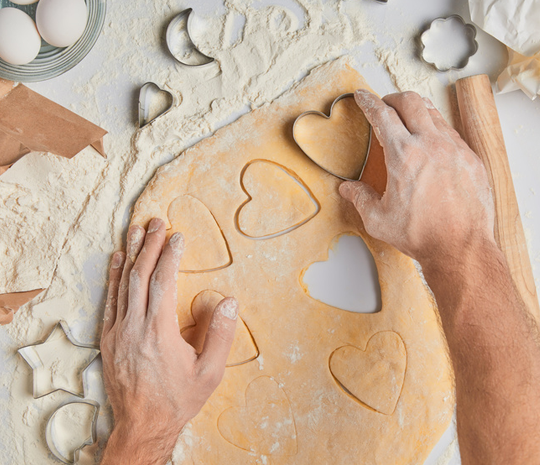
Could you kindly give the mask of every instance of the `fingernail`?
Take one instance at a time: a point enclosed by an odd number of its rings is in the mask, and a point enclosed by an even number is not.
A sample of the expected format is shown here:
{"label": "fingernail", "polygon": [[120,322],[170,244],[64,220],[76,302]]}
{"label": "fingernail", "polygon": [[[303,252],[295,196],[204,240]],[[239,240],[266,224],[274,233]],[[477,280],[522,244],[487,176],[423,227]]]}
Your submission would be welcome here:
{"label": "fingernail", "polygon": [[184,238],[182,234],[178,232],[172,235],[169,241],[169,243],[173,251],[174,256],[177,257],[182,254],[182,253],[184,249]]}
{"label": "fingernail", "polygon": [[123,253],[119,252],[117,252],[113,254],[112,263],[112,267],[113,269],[117,269],[121,267],[124,261],[124,257]]}
{"label": "fingernail", "polygon": [[233,298],[228,298],[221,304],[220,309],[221,314],[227,318],[231,320],[236,320],[238,316],[238,301]]}
{"label": "fingernail", "polygon": [[358,89],[355,91],[355,95],[358,97],[363,98],[369,94],[371,93],[365,89]]}
{"label": "fingernail", "polygon": [[430,99],[426,97],[423,97],[423,100],[425,104],[426,108],[430,109],[431,110],[435,110],[436,108]]}
{"label": "fingernail", "polygon": [[128,232],[128,254],[132,262],[135,262],[144,238],[145,232],[144,228],[140,226],[132,226]]}
{"label": "fingernail", "polygon": [[352,188],[352,183],[349,181],[344,181],[346,182],[341,183],[339,187],[339,191],[342,197],[348,199]]}
{"label": "fingernail", "polygon": [[151,234],[151,233],[155,233],[159,229],[163,222],[160,218],[153,218],[150,222],[148,227],[148,231],[147,232]]}

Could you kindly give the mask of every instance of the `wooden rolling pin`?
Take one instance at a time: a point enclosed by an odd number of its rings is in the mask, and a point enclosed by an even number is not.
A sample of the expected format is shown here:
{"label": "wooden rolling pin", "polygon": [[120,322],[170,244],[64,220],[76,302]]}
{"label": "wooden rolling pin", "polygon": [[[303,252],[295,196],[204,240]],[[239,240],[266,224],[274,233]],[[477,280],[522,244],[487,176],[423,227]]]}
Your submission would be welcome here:
{"label": "wooden rolling pin", "polygon": [[535,283],[529,258],[526,241],[515,192],[501,127],[489,78],[486,74],[459,79],[456,83],[456,90],[464,137],[466,141],[476,154],[480,157],[487,169],[490,184],[493,189],[494,200],[496,213],[495,234],[496,241],[506,257],[514,282],[526,306],[540,324],[540,310]]}

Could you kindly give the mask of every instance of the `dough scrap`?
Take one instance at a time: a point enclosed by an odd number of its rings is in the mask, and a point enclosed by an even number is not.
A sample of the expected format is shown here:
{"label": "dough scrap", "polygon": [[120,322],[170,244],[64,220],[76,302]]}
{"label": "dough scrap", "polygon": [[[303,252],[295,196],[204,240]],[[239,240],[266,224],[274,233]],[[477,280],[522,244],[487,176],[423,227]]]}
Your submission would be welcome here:
{"label": "dough scrap", "polygon": [[304,152],[314,161],[329,172],[348,179],[359,179],[361,174],[369,143],[369,123],[361,109],[356,103],[353,97],[345,97],[335,103],[329,118],[315,114],[308,114],[297,121],[294,130],[294,134],[297,142]]}
{"label": "dough scrap", "polygon": [[[223,300],[224,296],[214,291],[206,290],[197,295],[192,304],[192,310],[193,324],[189,326],[182,328],[181,333],[184,339],[196,349],[197,353],[201,353],[204,343],[207,330],[210,323],[213,312],[218,303]],[[226,365],[228,367],[240,365],[255,360],[259,354],[256,344],[247,326],[239,315],[237,322],[234,341]]]}
{"label": "dough scrap", "polygon": [[[238,298],[243,317],[261,353],[255,361],[225,370],[224,379],[191,423],[189,436],[179,438],[186,462],[206,465],[271,463],[277,465],[347,464],[351,463],[409,465],[424,463],[430,452],[450,423],[454,409],[453,379],[435,305],[412,260],[388,245],[367,235],[355,208],[338,195],[339,179],[324,172],[301,151],[292,138],[292,125],[297,116],[307,110],[328,111],[336,96],[368,86],[360,75],[341,59],[319,68],[276,101],[251,112],[192,147],[166,166],[160,168],[135,205],[132,223],[146,226],[153,216],[166,219],[168,206],[176,198],[186,194],[197,198],[211,211],[227,242],[233,262],[226,268],[204,273],[178,273],[178,314],[181,323],[191,319],[191,305],[196,295],[207,289]],[[301,227],[273,238],[256,241],[238,231],[235,214],[247,197],[239,181],[243,169],[256,158],[271,161],[298,175],[320,203],[320,212]],[[329,306],[306,295],[301,285],[300,273],[312,263],[326,260],[330,242],[343,232],[361,236],[374,258],[379,276],[382,304],[381,311],[370,314],[351,313]],[[407,352],[407,367],[400,396],[393,414],[384,415],[355,402],[337,385],[329,367],[330,354],[343,345],[365,348],[372,335],[384,331],[394,331],[403,339]],[[269,439],[251,436],[244,429],[230,429],[230,439],[250,449],[243,449],[226,440],[218,428],[218,419],[223,412],[246,404],[245,389],[260,376],[269,376],[285,391],[294,419],[297,449],[295,455],[264,456],[259,445]],[[385,190],[386,174],[382,148],[374,137],[363,179],[381,193]],[[258,388],[271,396],[273,389],[269,383],[257,383]],[[252,413],[252,422],[259,424],[258,414]],[[198,249],[196,253],[202,260],[206,251]]]}
{"label": "dough scrap", "polygon": [[329,363],[331,372],[339,386],[355,400],[385,415],[391,415],[394,411],[402,390],[406,368],[406,350],[403,342],[397,333],[390,331],[376,333],[368,342],[365,351],[350,345],[341,347],[332,353]]}
{"label": "dough scrap", "polygon": [[232,407],[222,413],[218,420],[218,428],[224,439],[237,447],[247,451],[252,451],[258,454],[272,456],[285,455],[292,456],[297,453],[296,430],[294,420],[289,401],[285,393],[274,380],[266,376],[261,376],[250,383],[246,389],[245,398],[245,406]]}
{"label": "dough scrap", "polygon": [[197,199],[189,195],[182,195],[172,201],[168,208],[168,217],[171,227],[168,234],[168,238],[176,232],[180,231],[184,235],[185,245],[185,250],[181,261],[180,272],[201,272],[215,270],[229,266],[232,261],[225,238],[214,217],[205,205]]}
{"label": "dough scrap", "polygon": [[238,210],[237,215],[239,229],[248,236],[255,238],[262,238],[289,231],[304,224],[316,215],[319,210],[319,206],[303,182],[295,175],[275,163],[264,160],[254,160],[246,166],[242,174],[242,185],[249,198]]}

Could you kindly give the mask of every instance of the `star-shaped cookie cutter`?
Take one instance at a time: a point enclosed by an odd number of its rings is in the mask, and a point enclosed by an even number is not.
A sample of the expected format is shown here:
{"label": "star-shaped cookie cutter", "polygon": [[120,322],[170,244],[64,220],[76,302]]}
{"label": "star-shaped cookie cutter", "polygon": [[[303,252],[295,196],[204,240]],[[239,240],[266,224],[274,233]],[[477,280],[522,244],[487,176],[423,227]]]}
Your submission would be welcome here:
{"label": "star-shaped cookie cutter", "polygon": [[[66,464],[74,464],[78,462],[81,450],[88,446],[94,444],[97,440],[97,421],[100,409],[100,404],[91,400],[82,400],[84,401],[71,402],[65,403],[53,412],[47,423],[45,433],[47,445],[54,456],[62,462]],[[83,443],[83,444],[74,451],[74,457],[73,461],[63,455],[58,448],[55,441],[55,436],[53,428],[55,417],[59,411],[69,405],[73,405],[74,404],[88,404],[94,408],[91,425],[91,435]]]}
{"label": "star-shaped cookie cutter", "polygon": [[[35,400],[57,391],[63,391],[78,397],[84,398],[86,393],[87,375],[87,371],[89,367],[93,362],[100,352],[98,347],[88,344],[82,344],[77,342],[73,337],[68,325],[64,320],[60,320],[54,327],[49,335],[45,340],[19,348],[18,352],[30,366],[33,371],[33,396]],[[49,389],[41,389],[38,372],[45,369],[45,365],[36,348],[48,342],[56,340],[59,337],[65,336],[72,345],[81,349],[96,352],[88,356],[88,362],[82,370],[82,387],[83,392],[74,392],[64,387]]]}

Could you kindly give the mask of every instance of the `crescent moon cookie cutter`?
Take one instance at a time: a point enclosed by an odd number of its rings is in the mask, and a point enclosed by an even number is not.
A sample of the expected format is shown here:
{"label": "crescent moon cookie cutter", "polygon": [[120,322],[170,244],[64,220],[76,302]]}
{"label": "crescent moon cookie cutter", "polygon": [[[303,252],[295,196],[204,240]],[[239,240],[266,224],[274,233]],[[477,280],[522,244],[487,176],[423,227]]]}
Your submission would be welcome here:
{"label": "crescent moon cookie cutter", "polygon": [[297,117],[294,122],[292,132],[293,138],[297,145],[308,158],[319,167],[326,172],[345,181],[356,181],[360,180],[367,164],[371,147],[373,130],[371,125],[368,120],[369,136],[364,159],[357,178],[350,178],[343,176],[331,171],[326,167],[323,166],[312,157],[301,145],[296,136],[295,131],[299,121],[306,116],[313,115],[321,116],[327,120],[331,119],[334,108],[335,105],[340,101],[347,98],[354,98],[354,93],[347,93],[339,96],[334,100],[330,108],[328,115],[320,111],[312,110],[304,112]]}
{"label": "crescent moon cookie cutter", "polygon": [[185,66],[197,68],[205,67],[215,62],[215,59],[204,54],[197,48],[192,38],[193,22],[193,9],[189,8],[182,11],[171,20],[166,31],[166,43],[169,51],[176,61]]}
{"label": "crescent moon cookie cutter", "polygon": [[[80,398],[84,398],[86,394],[86,389],[88,373],[88,369],[100,352],[98,347],[88,344],[82,344],[77,342],[73,337],[68,325],[64,320],[60,320],[54,327],[48,336],[44,340],[22,347],[17,351],[32,369],[33,375],[33,398],[38,399],[57,391],[62,391]],[[87,352],[86,362],[80,371],[80,375],[82,379],[82,392],[73,390],[66,386],[58,387],[52,381],[52,371],[45,366],[46,362],[45,358],[37,348],[50,342],[58,341],[62,337],[66,338],[72,346]],[[47,379],[47,386],[44,387],[43,378]],[[52,360],[53,363],[57,360]]]}
{"label": "crescent moon cookie cutter", "polygon": [[[75,464],[79,461],[80,453],[85,447],[94,444],[97,440],[97,424],[100,408],[100,404],[92,400],[87,400],[68,402],[57,408],[49,418],[46,425],[45,434],[46,443],[49,449],[54,456],[63,463],[68,464]],[[92,416],[90,436],[73,452],[73,461],[62,453],[57,445],[54,423],[57,415],[61,410],[71,405],[75,405],[77,404],[87,404],[94,408],[94,411]]]}
{"label": "crescent moon cookie cutter", "polygon": [[[433,20],[425,31],[420,36],[420,44],[421,48],[420,55],[421,59],[426,63],[432,66],[439,72],[446,72],[452,70],[458,71],[464,69],[469,62],[470,58],[477,53],[479,46],[476,40],[477,30],[473,24],[468,23],[460,16],[455,14],[447,17],[440,17]],[[457,56],[447,62],[442,61],[441,50],[447,50],[453,47],[446,41],[442,44],[435,44],[436,50],[430,50],[430,45],[437,41],[437,34],[441,34],[440,29],[445,27],[452,27],[452,23],[455,29],[447,33],[454,35],[461,34],[461,40],[464,51],[460,53],[456,53]]]}

